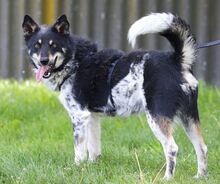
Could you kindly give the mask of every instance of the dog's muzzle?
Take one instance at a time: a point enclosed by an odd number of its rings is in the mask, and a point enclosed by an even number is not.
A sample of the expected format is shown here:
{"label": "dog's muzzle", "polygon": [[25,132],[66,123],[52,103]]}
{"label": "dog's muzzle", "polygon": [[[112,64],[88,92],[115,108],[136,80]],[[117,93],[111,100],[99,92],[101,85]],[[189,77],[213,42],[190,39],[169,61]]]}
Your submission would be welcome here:
{"label": "dog's muzzle", "polygon": [[48,59],[42,60],[40,61],[41,65],[37,68],[36,75],[35,74],[36,81],[40,82],[42,79],[43,78],[45,79],[50,77],[53,72],[54,69],[56,64],[57,60],[58,57],[55,57],[54,62],[51,64],[49,64],[48,65],[49,61]]}
{"label": "dog's muzzle", "polygon": [[[53,71],[53,70],[55,67],[57,60],[58,57],[56,56],[54,60],[53,64],[49,65],[49,69],[44,73],[43,78],[45,78],[45,79],[50,77]],[[49,60],[48,61],[49,63]]]}

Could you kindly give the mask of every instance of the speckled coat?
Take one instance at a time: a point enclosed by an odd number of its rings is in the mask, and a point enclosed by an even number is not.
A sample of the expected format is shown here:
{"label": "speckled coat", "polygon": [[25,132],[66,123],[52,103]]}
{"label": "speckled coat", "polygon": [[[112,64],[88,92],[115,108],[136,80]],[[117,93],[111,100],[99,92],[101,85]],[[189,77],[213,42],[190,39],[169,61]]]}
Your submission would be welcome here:
{"label": "speckled coat", "polygon": [[43,80],[47,86],[53,90],[60,91],[59,99],[67,111],[71,119],[74,131],[75,153],[75,163],[77,164],[86,159],[88,154],[89,160],[94,161],[101,155],[101,141],[100,118],[104,115],[117,116],[128,116],[134,113],[145,112],[149,125],[157,138],[161,143],[163,147],[167,163],[166,167],[165,178],[168,179],[172,177],[175,169],[178,147],[175,142],[172,135],[172,122],[176,116],[181,120],[186,131],[195,148],[198,161],[198,170],[197,177],[204,176],[207,174],[207,149],[202,137],[199,126],[199,118],[197,104],[197,81],[192,73],[192,65],[195,60],[196,50],[196,42],[190,31],[189,26],[181,19],[170,14],[160,13],[148,15],[135,22],[130,28],[128,37],[133,45],[137,36],[141,34],[150,33],[158,33],[167,38],[175,50],[167,52],[138,50],[127,53],[119,50],[111,49],[98,50],[96,45],[88,40],[73,36],[69,32],[69,24],[65,15],[59,17],[53,26],[39,26],[28,16],[25,17],[23,25],[25,39],[29,56],[30,56],[37,71],[41,66],[49,68]]}

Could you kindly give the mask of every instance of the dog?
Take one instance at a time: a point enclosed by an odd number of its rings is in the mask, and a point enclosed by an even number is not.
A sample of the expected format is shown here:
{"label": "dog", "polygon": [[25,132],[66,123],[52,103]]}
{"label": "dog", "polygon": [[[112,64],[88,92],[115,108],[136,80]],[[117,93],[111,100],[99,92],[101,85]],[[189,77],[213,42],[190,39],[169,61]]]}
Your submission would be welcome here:
{"label": "dog", "polygon": [[52,26],[44,25],[39,26],[30,16],[25,14],[23,24],[24,38],[28,54],[32,63],[35,73],[35,77],[37,81],[42,81],[51,89],[59,92],[59,97],[60,101],[69,114],[73,127],[75,158],[75,163],[78,164],[87,159],[87,152],[89,161],[94,161],[101,155],[100,126],[100,119],[102,115],[113,116],[128,116],[135,113],[145,112],[149,125],[156,137],[160,142],[163,148],[166,160],[166,169],[164,178],[169,179],[173,177],[176,164],[176,156],[178,151],[178,147],[172,135],[173,131],[172,127],[174,118],[179,118],[185,131],[192,143],[196,152],[198,165],[197,178],[207,176],[207,147],[204,142],[201,132],[197,103],[198,89],[198,83],[192,72],[192,65],[196,59],[197,47],[196,41],[192,33],[188,24],[181,18],[170,13],[152,13],[136,21],[130,28],[128,34],[128,41],[135,47],[136,39],[139,35],[151,33],[156,33],[166,38],[172,46],[173,50],[164,52],[160,51],[135,50],[128,53],[114,49],[106,49],[98,50],[97,45],[90,41],[77,36],[70,33],[70,25],[65,15],[60,16]]}

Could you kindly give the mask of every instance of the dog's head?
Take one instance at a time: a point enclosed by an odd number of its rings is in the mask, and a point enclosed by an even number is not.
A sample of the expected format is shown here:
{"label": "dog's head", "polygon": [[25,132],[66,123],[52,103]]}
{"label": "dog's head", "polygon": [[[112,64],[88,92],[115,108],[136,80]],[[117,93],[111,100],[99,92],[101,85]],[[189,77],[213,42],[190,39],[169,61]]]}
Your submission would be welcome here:
{"label": "dog's head", "polygon": [[53,72],[57,71],[60,68],[66,63],[66,61],[72,57],[72,44],[70,40],[71,39],[69,31],[69,23],[66,16],[63,15],[57,19],[55,23],[51,26],[40,26],[29,16],[25,14],[24,20],[22,25],[24,33],[24,37],[29,55],[32,61],[33,65],[36,69],[36,80],[39,81],[43,78],[49,78]]}

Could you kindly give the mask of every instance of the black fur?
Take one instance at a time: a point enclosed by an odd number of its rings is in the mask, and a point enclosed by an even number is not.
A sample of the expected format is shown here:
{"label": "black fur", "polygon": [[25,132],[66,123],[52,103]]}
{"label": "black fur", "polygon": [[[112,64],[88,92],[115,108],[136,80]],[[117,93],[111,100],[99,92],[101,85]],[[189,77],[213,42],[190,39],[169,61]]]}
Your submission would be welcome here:
{"label": "black fur", "polygon": [[[171,14],[153,14],[149,17],[161,21],[161,15],[167,19],[164,24],[170,26],[163,31],[158,33],[167,38],[175,50],[166,52],[138,50],[127,53],[119,50],[111,49],[107,49],[99,50],[96,44],[88,40],[70,34],[69,23],[65,15],[63,15],[51,26],[38,26],[30,16],[25,16],[23,24],[25,42],[27,47],[28,53],[31,58],[36,71],[36,79],[40,80],[44,78],[45,83],[52,89],[60,92],[60,100],[68,112],[72,122],[74,131],[75,151],[75,162],[77,163],[83,160],[88,151],[90,159],[94,160],[100,155],[99,130],[99,125],[94,123],[92,119],[92,114],[99,112],[108,115],[129,115],[140,112],[145,112],[148,118],[148,122],[153,131],[163,146],[167,161],[167,165],[165,177],[169,179],[174,173],[178,148],[172,137],[171,122],[176,115],[181,119],[188,134],[192,142],[200,144],[202,151],[195,145],[198,161],[198,176],[207,174],[207,149],[201,136],[198,124],[199,120],[197,101],[198,93],[197,82],[192,73],[192,65],[195,59],[196,47],[196,42],[194,37],[191,33],[189,26],[183,20],[178,17],[174,17],[170,23]],[[91,139],[87,138],[87,129],[90,133]],[[142,34],[139,27],[136,29]],[[203,157],[199,156],[200,152]]]}
{"label": "black fur", "polygon": [[[112,49],[104,49],[99,51],[96,44],[82,38],[68,34],[69,32],[69,24],[65,17],[61,16],[53,26],[49,27],[45,27],[43,32],[37,24],[37,30],[31,33],[32,37],[25,35],[26,44],[28,48],[32,48],[36,41],[40,38],[46,42],[52,40],[60,45],[59,49],[60,53],[63,46],[67,51],[64,56],[65,58],[63,65],[58,68],[54,69],[54,72],[62,70],[64,66],[72,57],[74,54],[74,61],[79,66],[75,74],[75,80],[73,85],[73,89],[76,96],[76,100],[80,103],[83,108],[86,107],[92,111],[96,111],[106,105],[111,89],[128,74],[131,64],[140,62],[145,54],[148,53],[149,57],[145,64],[144,75],[144,88],[147,105],[147,109],[155,116],[159,115],[171,118],[172,119],[176,114],[179,109],[187,115],[197,120],[198,120],[197,101],[197,91],[192,90],[187,94],[183,92],[180,86],[184,80],[181,71],[181,56],[180,51],[182,50],[183,44],[178,37],[169,30],[161,34],[169,39],[176,51],[167,52],[149,51],[140,50],[129,53],[125,53],[121,51]],[[60,19],[64,19],[65,23],[60,23],[65,26],[66,31],[62,30],[60,34],[56,29],[59,25]],[[23,26],[24,28],[36,23],[28,18],[28,20],[24,20]],[[118,62],[111,74],[110,85],[108,82],[109,73],[112,67],[112,63]],[[49,45],[44,45],[42,56],[47,54]],[[180,19],[176,17],[175,22],[184,25],[184,22]],[[31,52],[36,52],[36,49],[32,49]],[[29,22],[26,27],[25,21]]]}

